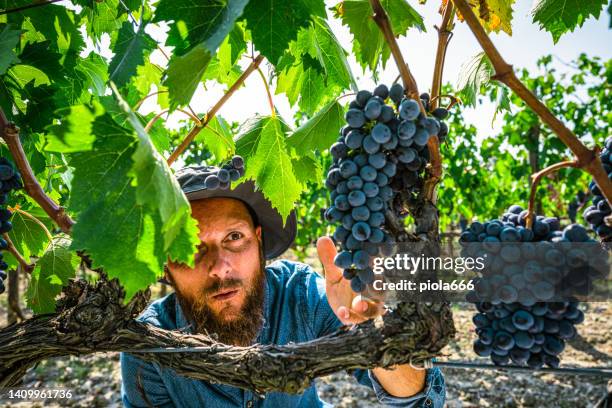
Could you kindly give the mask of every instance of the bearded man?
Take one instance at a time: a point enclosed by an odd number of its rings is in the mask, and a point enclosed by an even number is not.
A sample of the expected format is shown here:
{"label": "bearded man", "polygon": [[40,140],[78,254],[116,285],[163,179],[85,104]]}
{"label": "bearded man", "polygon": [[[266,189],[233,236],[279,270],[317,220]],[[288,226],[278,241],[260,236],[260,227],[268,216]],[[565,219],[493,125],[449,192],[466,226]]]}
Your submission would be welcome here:
{"label": "bearded man", "polygon": [[[332,263],[337,250],[329,237],[320,238],[316,247],[325,272],[324,279],[308,265],[281,259],[266,266],[266,259],[276,258],[290,246],[296,236],[296,218],[293,212],[284,226],[282,218],[250,181],[244,182],[233,189],[207,189],[204,180],[218,169],[205,166],[189,166],[177,172],[177,178],[192,207],[192,216],[198,221],[200,242],[195,258],[195,268],[169,262],[166,277],[175,292],[152,303],[137,320],[165,329],[215,335],[220,342],[240,346],[248,346],[256,343],[281,345],[309,341],[334,332],[343,325],[355,324],[382,314],[382,304],[363,299],[351,290],[349,282],[342,278],[342,271]],[[139,359],[137,355],[121,353],[123,403],[127,407],[203,407],[210,408],[243,407],[251,408],[332,407],[319,399],[314,382],[304,393],[296,395],[270,391],[261,399],[252,392],[228,385],[210,383],[177,375],[172,369]],[[405,364],[388,369],[354,370],[354,376],[360,384],[373,388],[380,402],[396,407],[442,407],[445,399],[444,379],[439,369],[420,370]]]}

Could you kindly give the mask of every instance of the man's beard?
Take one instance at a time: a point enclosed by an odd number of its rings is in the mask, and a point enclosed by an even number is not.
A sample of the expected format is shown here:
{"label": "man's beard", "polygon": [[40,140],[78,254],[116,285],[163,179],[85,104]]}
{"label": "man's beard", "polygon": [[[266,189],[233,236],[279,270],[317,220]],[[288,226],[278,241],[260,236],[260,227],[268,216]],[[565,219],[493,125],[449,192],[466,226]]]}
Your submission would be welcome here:
{"label": "man's beard", "polygon": [[[192,299],[182,294],[178,288],[174,285],[175,292],[181,308],[187,319],[195,325],[194,333],[207,334],[215,338],[221,343],[239,346],[247,346],[253,344],[262,325],[263,319],[264,294],[265,286],[265,261],[261,261],[260,269],[256,273],[251,286],[248,290],[242,306],[234,320],[227,321],[216,315],[206,302],[209,297],[221,290],[229,289],[244,288],[245,282],[239,279],[228,279],[221,281],[217,280],[210,287],[203,289],[201,295],[196,299]],[[223,309],[218,314],[223,315]],[[260,259],[264,260],[263,255]]]}

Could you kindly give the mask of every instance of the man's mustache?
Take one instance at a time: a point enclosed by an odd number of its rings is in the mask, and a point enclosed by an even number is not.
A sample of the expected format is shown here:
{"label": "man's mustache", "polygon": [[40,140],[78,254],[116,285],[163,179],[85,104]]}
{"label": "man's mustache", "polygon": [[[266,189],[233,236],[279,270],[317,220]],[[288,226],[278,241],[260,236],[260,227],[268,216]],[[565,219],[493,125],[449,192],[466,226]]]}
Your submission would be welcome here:
{"label": "man's mustache", "polygon": [[243,283],[241,279],[233,278],[229,278],[227,279],[214,281],[210,286],[202,290],[203,294],[207,296],[213,295],[222,290],[232,289],[236,289],[242,287]]}

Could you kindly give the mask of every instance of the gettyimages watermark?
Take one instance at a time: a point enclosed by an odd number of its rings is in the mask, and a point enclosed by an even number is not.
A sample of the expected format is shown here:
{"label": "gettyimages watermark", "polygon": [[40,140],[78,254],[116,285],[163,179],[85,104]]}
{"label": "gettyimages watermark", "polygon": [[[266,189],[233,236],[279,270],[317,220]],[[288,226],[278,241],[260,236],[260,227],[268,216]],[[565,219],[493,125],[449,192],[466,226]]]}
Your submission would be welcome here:
{"label": "gettyimages watermark", "polygon": [[387,247],[384,251],[388,256],[373,257],[371,267],[375,277],[370,286],[377,292],[383,292],[387,301],[423,301],[427,302],[450,301],[489,302],[494,304],[519,302],[532,305],[537,302],[561,302],[577,300],[584,302],[598,302],[610,300],[610,291],[612,287],[610,254],[597,243],[546,243],[487,243],[449,244],[437,248],[414,244],[400,244],[392,248]]}

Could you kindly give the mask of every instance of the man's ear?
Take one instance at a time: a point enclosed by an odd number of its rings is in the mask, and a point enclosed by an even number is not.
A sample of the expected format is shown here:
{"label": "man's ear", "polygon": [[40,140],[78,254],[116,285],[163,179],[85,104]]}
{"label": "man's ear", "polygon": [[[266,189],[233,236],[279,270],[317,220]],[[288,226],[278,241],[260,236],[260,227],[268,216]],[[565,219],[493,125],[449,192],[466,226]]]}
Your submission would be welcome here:
{"label": "man's ear", "polygon": [[257,237],[261,244],[262,242],[262,230],[261,226],[257,226],[255,229],[255,232]]}

